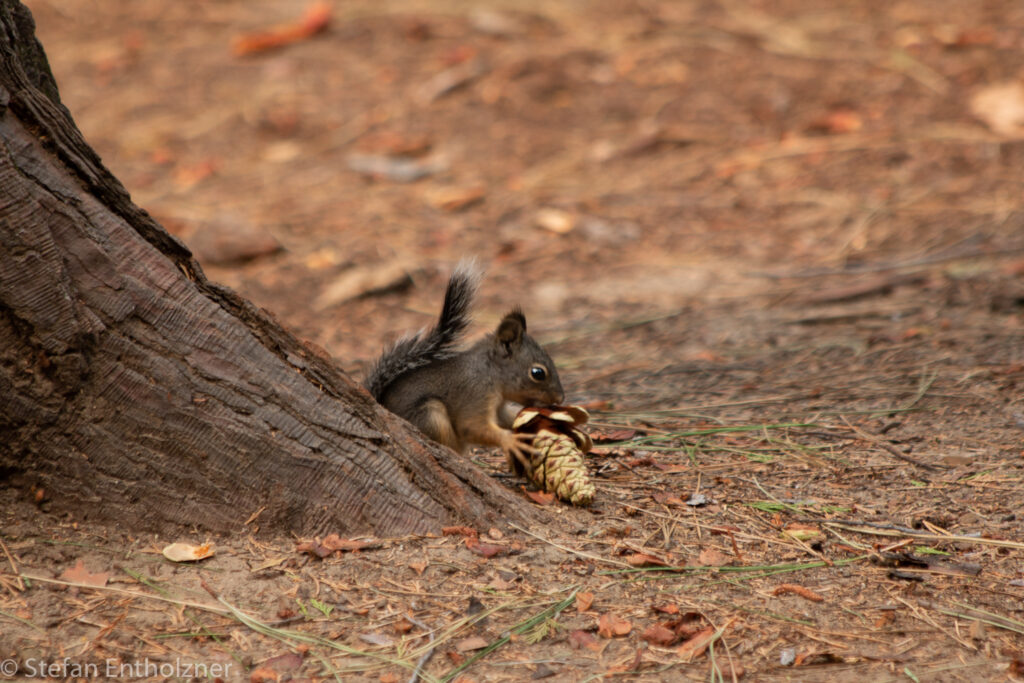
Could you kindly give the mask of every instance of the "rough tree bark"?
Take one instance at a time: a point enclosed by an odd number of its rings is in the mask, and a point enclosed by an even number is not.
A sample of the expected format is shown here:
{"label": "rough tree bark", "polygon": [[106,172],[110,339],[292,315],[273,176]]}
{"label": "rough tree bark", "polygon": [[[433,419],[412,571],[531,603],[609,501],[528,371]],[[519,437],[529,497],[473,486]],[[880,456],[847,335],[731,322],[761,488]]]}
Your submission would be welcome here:
{"label": "rough tree bark", "polygon": [[237,531],[254,512],[263,530],[389,534],[436,531],[445,523],[491,524],[509,518],[527,522],[531,514],[517,499],[464,460],[428,441],[379,406],[326,357],[295,339],[267,314],[225,288],[209,282],[187,248],[138,207],[85,142],[61,101],[28,10],[16,0],[0,0],[0,481],[26,492],[43,490],[49,504],[79,519],[125,520],[135,529],[194,525],[214,531]]}

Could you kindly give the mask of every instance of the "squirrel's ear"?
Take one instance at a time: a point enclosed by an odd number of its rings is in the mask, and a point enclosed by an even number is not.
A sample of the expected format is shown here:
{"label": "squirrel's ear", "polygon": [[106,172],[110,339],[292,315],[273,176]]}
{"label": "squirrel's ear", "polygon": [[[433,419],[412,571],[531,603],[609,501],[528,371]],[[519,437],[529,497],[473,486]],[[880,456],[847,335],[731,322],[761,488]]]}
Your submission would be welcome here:
{"label": "squirrel's ear", "polygon": [[520,309],[516,308],[505,316],[499,325],[495,334],[496,343],[502,350],[505,357],[511,357],[519,348],[526,330],[526,320]]}

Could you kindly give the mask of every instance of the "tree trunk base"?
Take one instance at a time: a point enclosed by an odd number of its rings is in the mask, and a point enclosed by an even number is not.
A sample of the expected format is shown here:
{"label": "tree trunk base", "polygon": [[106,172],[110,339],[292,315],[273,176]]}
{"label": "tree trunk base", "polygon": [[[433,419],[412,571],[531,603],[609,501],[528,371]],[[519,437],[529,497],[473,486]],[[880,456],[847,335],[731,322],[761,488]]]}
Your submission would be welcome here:
{"label": "tree trunk base", "polygon": [[15,0],[0,1],[0,239],[0,472],[40,493],[55,511],[154,530],[189,524],[214,531],[236,531],[253,516],[264,530],[391,534],[436,532],[445,524],[495,525],[507,518],[524,524],[535,512],[464,459],[431,442],[379,406],[324,355],[297,340],[270,316],[229,290],[209,282],[188,249],[139,208],[86,144],[59,98],[27,9]]}

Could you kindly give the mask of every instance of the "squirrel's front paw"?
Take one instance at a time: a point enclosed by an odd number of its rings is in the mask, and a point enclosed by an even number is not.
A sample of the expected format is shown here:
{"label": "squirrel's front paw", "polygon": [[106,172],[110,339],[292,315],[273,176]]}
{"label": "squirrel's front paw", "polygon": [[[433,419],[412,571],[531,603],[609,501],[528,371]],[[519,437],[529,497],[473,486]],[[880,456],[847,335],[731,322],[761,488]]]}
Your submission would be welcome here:
{"label": "squirrel's front paw", "polygon": [[505,454],[508,463],[509,471],[524,475],[532,470],[531,457],[540,451],[532,446],[533,434],[506,432],[502,435],[501,446]]}

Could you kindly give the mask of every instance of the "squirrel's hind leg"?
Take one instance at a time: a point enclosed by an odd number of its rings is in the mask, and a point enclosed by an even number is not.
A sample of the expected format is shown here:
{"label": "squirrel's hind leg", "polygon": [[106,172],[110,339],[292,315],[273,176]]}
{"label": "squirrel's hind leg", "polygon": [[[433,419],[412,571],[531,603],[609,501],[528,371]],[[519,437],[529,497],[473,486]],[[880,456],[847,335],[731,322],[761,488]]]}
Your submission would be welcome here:
{"label": "squirrel's hind leg", "polygon": [[430,398],[423,402],[412,421],[426,434],[432,439],[460,453],[464,451],[464,445],[457,435],[447,409],[442,401],[436,398]]}

